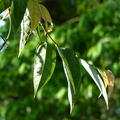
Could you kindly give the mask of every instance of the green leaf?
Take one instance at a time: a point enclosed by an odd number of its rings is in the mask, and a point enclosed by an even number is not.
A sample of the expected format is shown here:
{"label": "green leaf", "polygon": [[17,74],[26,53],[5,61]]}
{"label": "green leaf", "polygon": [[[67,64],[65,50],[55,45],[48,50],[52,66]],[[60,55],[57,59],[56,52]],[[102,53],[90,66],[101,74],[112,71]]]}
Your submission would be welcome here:
{"label": "green leaf", "polygon": [[[52,27],[53,25],[52,19],[48,10],[46,9],[46,7],[44,7],[43,5],[39,5],[40,11],[42,16],[42,19],[44,20],[45,23],[45,28],[46,28],[47,32],[51,32],[52,31],[52,28],[48,26],[48,23],[50,23]],[[48,22],[48,23],[47,22]]]}
{"label": "green leaf", "polygon": [[26,12],[22,21],[21,26],[21,34],[19,48],[19,55],[18,55],[19,57],[21,53],[24,48],[25,45],[28,40],[31,33],[30,28],[31,30],[30,26],[30,22],[29,13],[27,9],[26,8]]}
{"label": "green leaf", "polygon": [[42,39],[40,37],[41,26],[39,24],[37,27],[33,32],[33,33],[38,40]]}
{"label": "green leaf", "polygon": [[54,71],[54,70],[56,63],[56,53],[54,49],[47,43],[46,42],[42,42],[38,48],[37,48],[35,56],[35,60],[34,71],[34,83],[33,81],[34,85],[34,98],[37,92],[39,86],[41,89],[49,80],[51,77]]}
{"label": "green leaf", "polygon": [[0,0],[0,14],[2,12],[6,9],[11,6],[11,4],[12,0]]}
{"label": "green leaf", "polygon": [[18,28],[19,27],[24,15],[26,8],[28,0],[13,0],[12,10],[12,14],[11,19],[12,17],[12,23],[15,30],[16,32]]}
{"label": "green leaf", "polygon": [[68,85],[68,97],[70,105],[70,112],[72,112],[72,109],[75,102],[79,93],[80,83],[80,66],[79,61],[74,52],[70,49],[62,49],[58,47],[57,47],[59,54],[62,60],[64,71],[67,79]]}
{"label": "green leaf", "polygon": [[41,15],[39,7],[39,3],[35,0],[29,0],[28,5],[28,9],[30,14],[31,20],[31,31],[35,30],[38,25],[40,21]]}
{"label": "green leaf", "polygon": [[101,77],[97,69],[93,66],[89,64],[85,61],[82,59],[80,59],[80,62],[82,65],[86,70],[92,78],[96,84],[103,96],[105,100],[107,107],[108,110],[108,99],[105,86]]}

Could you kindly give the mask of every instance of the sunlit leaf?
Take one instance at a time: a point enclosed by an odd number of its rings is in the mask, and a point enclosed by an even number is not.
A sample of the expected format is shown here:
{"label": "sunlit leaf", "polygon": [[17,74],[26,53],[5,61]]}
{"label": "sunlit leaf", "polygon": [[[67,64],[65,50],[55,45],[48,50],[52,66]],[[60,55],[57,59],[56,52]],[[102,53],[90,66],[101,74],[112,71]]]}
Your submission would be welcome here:
{"label": "sunlit leaf", "polygon": [[19,57],[21,53],[24,48],[25,45],[28,40],[31,33],[30,28],[31,30],[30,26],[30,22],[29,13],[27,9],[26,8],[26,12],[22,21],[21,26],[21,34],[20,38],[19,51],[19,55],[18,55]]}
{"label": "sunlit leaf", "polygon": [[39,7],[39,3],[35,0],[29,0],[28,5],[28,9],[30,14],[31,20],[31,31],[35,30],[38,25],[40,21],[41,15]]}
{"label": "sunlit leaf", "polygon": [[34,85],[34,98],[37,92],[38,88],[41,88],[48,82],[52,75],[53,74],[56,63],[56,53],[54,49],[49,44],[45,42],[43,42],[43,44],[42,42],[38,48],[37,48],[35,56],[35,60],[34,71],[34,83],[33,81]]}
{"label": "sunlit leaf", "polygon": [[62,60],[64,71],[67,79],[68,85],[68,97],[70,105],[70,112],[72,112],[72,109],[79,93],[80,81],[80,66],[79,61],[74,52],[70,49],[62,49],[58,47],[58,49],[57,47],[60,56]]}
{"label": "sunlit leaf", "polygon": [[98,71],[102,77],[104,81],[105,87],[107,87],[108,83],[109,82],[107,77],[106,72],[107,71],[103,70],[97,68]]}
{"label": "sunlit leaf", "polygon": [[86,70],[92,78],[96,84],[103,96],[105,100],[107,107],[108,110],[108,98],[105,86],[102,79],[101,80],[101,76],[100,76],[98,71],[97,68],[96,68],[93,66],[89,64],[85,61],[82,59],[80,59],[80,62],[82,65]]}
{"label": "sunlit leaf", "polygon": [[108,97],[109,97],[113,90],[115,78],[113,73],[109,70],[102,70],[97,68],[98,70],[98,71],[102,77],[104,81],[105,87],[108,87]]}
{"label": "sunlit leaf", "polygon": [[[97,68],[98,71],[102,77],[105,85],[106,88],[108,84],[108,79],[105,71],[101,71],[103,70]],[[99,96],[99,98],[102,94],[102,91]]]}
{"label": "sunlit leaf", "polygon": [[52,24],[50,25],[53,26],[52,18],[51,17],[49,11],[46,9],[47,8],[42,5],[39,5],[40,10],[42,17],[43,21],[44,19],[45,25],[47,32],[51,32],[53,30],[51,29],[53,28],[49,27],[48,23]]}
{"label": "sunlit leaf", "polygon": [[12,11],[11,9],[12,14],[11,19],[12,17],[12,24],[15,30],[16,31],[20,25],[24,15],[26,8],[28,0],[13,0]]}

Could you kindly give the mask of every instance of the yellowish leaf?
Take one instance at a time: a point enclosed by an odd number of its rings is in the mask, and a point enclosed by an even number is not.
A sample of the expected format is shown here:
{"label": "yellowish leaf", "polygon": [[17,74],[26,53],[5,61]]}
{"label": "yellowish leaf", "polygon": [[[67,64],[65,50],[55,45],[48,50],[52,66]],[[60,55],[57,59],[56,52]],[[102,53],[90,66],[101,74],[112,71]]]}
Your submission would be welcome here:
{"label": "yellowish leaf", "polygon": [[100,69],[98,69],[98,70],[102,77],[104,81],[105,87],[107,87],[108,83],[109,82],[107,77],[106,72]]}
{"label": "yellowish leaf", "polygon": [[99,71],[99,69],[89,64],[85,61],[82,59],[80,59],[80,62],[82,65],[86,70],[92,78],[101,92],[101,96],[102,94],[104,98],[107,106],[107,110],[108,108],[108,98],[105,86],[103,82],[103,80],[100,74],[99,73],[98,69]]}
{"label": "yellowish leaf", "polygon": [[[108,97],[109,97],[113,90],[115,78],[113,73],[109,70],[105,71],[107,70],[102,70],[98,69],[98,72],[101,74],[101,78],[102,76],[106,89],[108,86]],[[100,93],[99,98],[101,95]]]}
{"label": "yellowish leaf", "polygon": [[109,70],[107,70],[106,73],[107,76],[109,81],[108,84],[108,95],[109,97],[112,92],[114,87],[114,85],[115,77],[113,73]]}
{"label": "yellowish leaf", "polygon": [[31,31],[35,30],[39,23],[41,18],[41,15],[39,7],[39,3],[35,0],[29,0],[28,4],[28,8],[31,20]]}
{"label": "yellowish leaf", "polygon": [[[44,19],[45,24],[45,28],[47,32],[51,32],[52,30],[52,28],[51,28],[53,25],[52,19],[49,12],[46,8],[47,7],[42,6],[44,5],[39,5],[40,10],[42,17],[43,21]],[[51,27],[49,27],[48,23],[50,23]]]}

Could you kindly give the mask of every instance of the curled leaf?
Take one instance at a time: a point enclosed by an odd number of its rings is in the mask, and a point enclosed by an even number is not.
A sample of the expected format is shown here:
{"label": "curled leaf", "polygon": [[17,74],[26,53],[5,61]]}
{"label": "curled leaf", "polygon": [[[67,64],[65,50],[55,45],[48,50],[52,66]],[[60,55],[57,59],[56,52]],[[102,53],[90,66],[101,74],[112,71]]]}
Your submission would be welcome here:
{"label": "curled leaf", "polygon": [[113,73],[109,70],[108,69],[106,73],[109,81],[108,86],[108,96],[110,96],[113,90],[114,86],[115,77]]}
{"label": "curled leaf", "polygon": [[[98,71],[103,79],[106,89],[108,86],[108,96],[109,98],[113,90],[115,78],[113,73],[109,70],[102,70],[97,68],[98,70]],[[101,95],[100,93],[99,98]]]}
{"label": "curled leaf", "polygon": [[93,66],[87,63],[85,60],[81,59],[80,58],[80,62],[82,65],[86,70],[92,78],[96,84],[103,96],[107,106],[107,110],[108,108],[108,98],[105,86],[101,77],[96,67]]}

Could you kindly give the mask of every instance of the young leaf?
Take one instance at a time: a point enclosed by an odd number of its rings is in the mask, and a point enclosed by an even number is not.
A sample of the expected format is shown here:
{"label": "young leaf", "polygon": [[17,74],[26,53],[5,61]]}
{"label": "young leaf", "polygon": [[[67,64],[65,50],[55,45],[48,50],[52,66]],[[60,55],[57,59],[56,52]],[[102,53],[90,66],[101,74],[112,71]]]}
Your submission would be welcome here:
{"label": "young leaf", "polygon": [[72,109],[75,102],[77,98],[78,93],[79,95],[80,81],[80,66],[79,61],[74,52],[70,49],[62,49],[58,47],[57,47],[59,54],[62,60],[64,71],[67,79],[68,85],[68,97],[70,104],[70,110],[72,113]]}
{"label": "young leaf", "polygon": [[24,15],[26,8],[28,0],[13,0],[12,10],[12,14],[11,19],[12,17],[12,23],[15,30],[16,32],[18,28],[19,27]]}
{"label": "young leaf", "polygon": [[35,0],[29,0],[28,5],[28,9],[30,14],[31,20],[31,31],[35,30],[38,25],[40,21],[41,15],[39,8],[39,3]]}
{"label": "young leaf", "polygon": [[[113,90],[115,78],[113,74],[110,70],[102,70],[97,68],[98,71],[102,77],[104,81],[105,87],[108,87],[108,97],[109,97]],[[101,94],[100,93],[100,95],[101,95]]]}
{"label": "young leaf", "polygon": [[98,70],[96,68],[89,64],[85,61],[82,59],[80,59],[80,62],[82,65],[90,75],[96,84],[103,96],[105,100],[107,107],[108,110],[108,99],[105,86],[102,80],[100,75],[99,74]]}
{"label": "young leaf", "polygon": [[28,9],[26,9],[26,12],[22,21],[21,26],[21,34],[20,38],[19,51],[19,55],[18,55],[19,57],[21,53],[24,48],[25,45],[28,40],[31,33],[30,28],[31,30],[30,25],[30,21]]}
{"label": "young leaf", "polygon": [[51,32],[52,30],[53,29],[49,27],[47,22],[49,22],[51,25],[52,27],[53,25],[52,19],[49,12],[46,8],[47,7],[42,6],[44,5],[39,5],[40,11],[42,16],[42,20],[43,19],[45,23],[45,27],[47,32]]}
{"label": "young leaf", "polygon": [[37,48],[35,56],[35,60],[34,71],[34,83],[33,81],[34,85],[34,98],[36,94],[39,86],[41,89],[49,80],[51,77],[54,71],[54,70],[56,63],[56,53],[55,51],[48,43],[44,42],[43,43],[42,42],[38,48]]}

